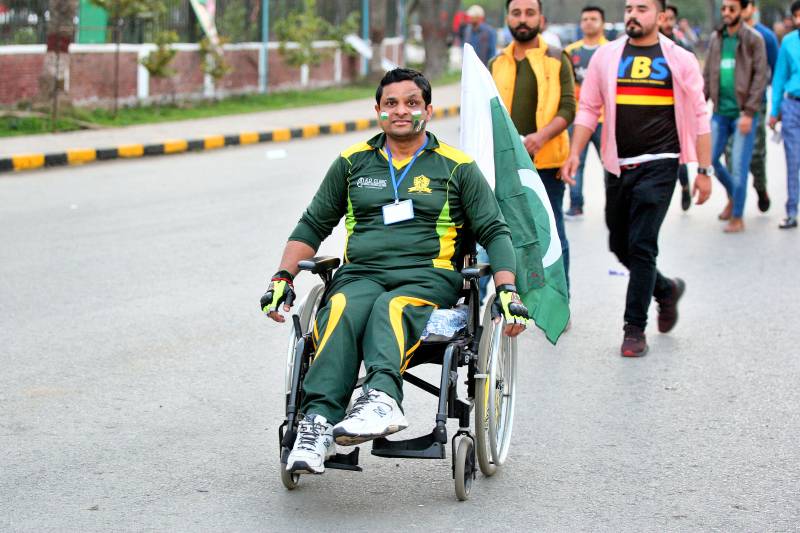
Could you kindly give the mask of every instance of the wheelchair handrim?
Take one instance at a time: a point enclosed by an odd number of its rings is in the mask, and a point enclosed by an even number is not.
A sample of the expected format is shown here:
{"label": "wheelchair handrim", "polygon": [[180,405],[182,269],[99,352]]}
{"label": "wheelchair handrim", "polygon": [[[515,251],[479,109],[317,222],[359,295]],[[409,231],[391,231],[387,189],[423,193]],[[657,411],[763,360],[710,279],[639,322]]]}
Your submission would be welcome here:
{"label": "wheelchair handrim", "polygon": [[[300,318],[302,328],[306,331],[311,327],[310,321],[315,315],[321,300],[324,289],[323,285],[319,284],[314,286],[296,307],[296,313]],[[287,353],[285,373],[285,394],[291,393],[292,374],[294,365],[295,348],[297,339],[295,335],[294,328],[290,325],[287,346]],[[306,309],[306,305],[310,300],[312,303],[311,309]]]}
{"label": "wheelchair handrim", "polygon": [[516,340],[502,334],[507,321],[503,320],[492,331],[492,348],[490,354],[490,365],[488,389],[492,397],[488,401],[489,421],[489,434],[490,448],[494,465],[501,466],[507,458],[513,426],[515,388]]}

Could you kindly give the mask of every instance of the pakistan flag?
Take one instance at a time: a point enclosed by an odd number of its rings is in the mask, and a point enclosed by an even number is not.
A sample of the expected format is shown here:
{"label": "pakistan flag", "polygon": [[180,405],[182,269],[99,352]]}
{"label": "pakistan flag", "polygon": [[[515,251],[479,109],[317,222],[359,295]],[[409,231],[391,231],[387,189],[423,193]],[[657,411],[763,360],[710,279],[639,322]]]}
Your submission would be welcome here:
{"label": "pakistan flag", "polygon": [[469,44],[464,46],[461,97],[461,148],[475,159],[483,174],[494,187],[496,197],[511,232],[516,258],[516,286],[535,323],[544,331],[549,341],[555,344],[569,321],[569,301],[560,240],[557,234],[555,220],[545,188],[499,95],[490,73],[481,62]]}

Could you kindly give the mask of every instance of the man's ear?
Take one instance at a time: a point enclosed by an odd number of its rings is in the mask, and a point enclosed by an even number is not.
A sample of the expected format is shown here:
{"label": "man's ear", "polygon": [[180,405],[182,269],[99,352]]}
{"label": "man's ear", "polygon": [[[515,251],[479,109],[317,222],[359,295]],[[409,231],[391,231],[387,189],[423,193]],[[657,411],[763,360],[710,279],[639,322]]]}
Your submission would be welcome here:
{"label": "man's ear", "polygon": [[433,114],[433,108],[432,104],[428,104],[426,107],[427,119],[425,119],[429,121],[432,118]]}

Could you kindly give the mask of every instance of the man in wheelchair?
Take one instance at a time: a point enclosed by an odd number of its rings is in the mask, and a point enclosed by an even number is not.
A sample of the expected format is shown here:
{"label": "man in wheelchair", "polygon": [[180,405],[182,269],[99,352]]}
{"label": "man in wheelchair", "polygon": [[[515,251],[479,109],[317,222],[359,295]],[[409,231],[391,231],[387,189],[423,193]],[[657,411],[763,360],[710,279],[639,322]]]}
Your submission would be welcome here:
{"label": "man in wheelchair", "polygon": [[[473,159],[425,131],[432,114],[430,82],[419,72],[401,67],[387,73],[376,90],[376,109],[382,133],[341,153],[334,161],[314,197],[289,238],[278,269],[261,301],[262,311],[278,323],[285,320],[279,311],[289,312],[294,299],[293,280],[299,271],[298,262],[313,257],[319,246],[344,216],[347,235],[343,267],[336,272],[320,306],[313,328],[314,359],[303,382],[302,420],[286,468],[291,473],[323,473],[325,460],[335,452],[333,441],[350,446],[399,431],[409,426],[400,407],[403,397],[402,374],[414,353],[433,309],[453,307],[463,285],[458,262],[464,255],[468,231],[488,251],[501,310],[508,324],[504,334],[514,337],[524,330],[529,314],[515,290],[515,257],[510,234],[492,190]],[[348,413],[344,413],[357,380],[361,360],[367,370],[363,389]]]}

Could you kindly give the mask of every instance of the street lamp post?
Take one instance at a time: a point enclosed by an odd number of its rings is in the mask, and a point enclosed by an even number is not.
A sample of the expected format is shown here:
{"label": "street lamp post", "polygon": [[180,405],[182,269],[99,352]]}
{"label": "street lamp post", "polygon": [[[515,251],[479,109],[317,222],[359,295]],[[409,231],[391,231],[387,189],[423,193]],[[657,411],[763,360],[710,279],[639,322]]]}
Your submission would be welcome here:
{"label": "street lamp post", "polygon": [[262,0],[261,4],[262,26],[262,45],[259,51],[259,93],[265,93],[268,91],[268,70],[269,72],[268,55],[269,27],[269,0]]}
{"label": "street lamp post", "polygon": [[[369,0],[362,0],[362,38],[365,42],[365,43],[369,42]],[[362,75],[365,76],[368,74],[368,61],[366,58],[362,58]]]}

